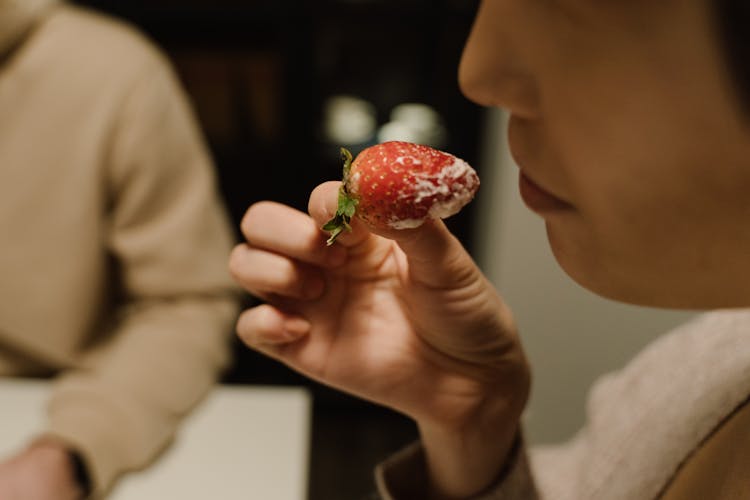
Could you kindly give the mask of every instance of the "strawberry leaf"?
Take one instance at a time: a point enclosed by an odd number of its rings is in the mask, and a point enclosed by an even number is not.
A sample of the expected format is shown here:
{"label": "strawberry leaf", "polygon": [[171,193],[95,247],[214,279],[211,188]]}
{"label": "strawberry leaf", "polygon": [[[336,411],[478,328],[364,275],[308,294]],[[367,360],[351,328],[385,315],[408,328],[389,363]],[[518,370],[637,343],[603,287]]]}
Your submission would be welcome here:
{"label": "strawberry leaf", "polygon": [[340,233],[344,231],[351,231],[350,221],[355,214],[358,200],[352,197],[348,191],[347,187],[352,161],[352,154],[345,148],[341,148],[341,157],[344,164],[343,169],[343,179],[338,194],[338,198],[337,211],[333,218],[328,221],[323,225],[322,229],[330,233],[330,237],[327,241],[327,245],[332,245]]}
{"label": "strawberry leaf", "polygon": [[343,164],[343,172],[342,179],[344,184],[348,184],[347,183],[351,166],[353,159],[351,152],[345,148],[340,148],[340,153]]}
{"label": "strawberry leaf", "polygon": [[339,213],[344,217],[350,219],[354,216],[358,200],[351,198],[348,193],[339,193],[339,200],[338,209],[337,213]]}

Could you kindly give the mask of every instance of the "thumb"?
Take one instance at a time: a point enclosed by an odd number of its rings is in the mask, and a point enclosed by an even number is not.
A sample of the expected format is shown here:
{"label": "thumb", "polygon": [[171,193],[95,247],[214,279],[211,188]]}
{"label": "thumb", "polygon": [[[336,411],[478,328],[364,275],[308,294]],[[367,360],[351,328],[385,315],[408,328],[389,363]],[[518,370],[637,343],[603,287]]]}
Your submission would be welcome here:
{"label": "thumb", "polygon": [[475,279],[477,269],[472,259],[461,243],[450,231],[441,219],[427,219],[423,224],[416,228],[399,230],[393,229],[376,231],[379,235],[392,240],[396,242],[406,256],[409,267],[409,274],[412,279],[431,287],[454,287],[459,282],[465,279]]}

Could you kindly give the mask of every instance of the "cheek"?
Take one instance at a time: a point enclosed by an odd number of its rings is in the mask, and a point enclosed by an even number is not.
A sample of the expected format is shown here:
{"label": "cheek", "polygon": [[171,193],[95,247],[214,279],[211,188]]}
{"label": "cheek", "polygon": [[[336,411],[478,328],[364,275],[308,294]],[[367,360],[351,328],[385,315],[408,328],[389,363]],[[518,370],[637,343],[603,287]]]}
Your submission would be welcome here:
{"label": "cheek", "polygon": [[[559,107],[549,110],[547,135],[573,203],[591,223],[609,226],[629,221],[634,228],[648,223],[655,217],[670,217],[690,204],[696,182],[700,185],[710,173],[706,167],[712,160],[711,152],[705,145],[705,130],[696,124],[702,121],[697,116],[684,116],[662,93],[652,91],[656,87],[648,82],[633,83],[628,92],[615,92],[617,82],[604,82],[597,87],[607,90],[582,96],[573,89],[566,96],[555,100]],[[647,85],[652,92],[637,91]]]}
{"label": "cheek", "polygon": [[581,285],[605,296],[628,302],[649,303],[659,294],[656,283],[671,272],[673,280],[700,259],[694,224],[711,225],[700,202],[696,205],[696,193],[705,181],[706,164],[702,159],[690,158],[697,154],[677,128],[658,119],[658,113],[642,123],[627,111],[610,109],[608,120],[578,116],[578,120],[553,127],[550,142],[554,144],[559,166],[577,212],[569,217],[547,219],[547,229],[551,247],[562,268]]}
{"label": "cheek", "polygon": [[622,144],[611,143],[611,149],[594,147],[578,149],[571,146],[582,139],[571,137],[561,166],[575,192],[574,203],[579,210],[569,216],[547,219],[547,229],[551,247],[562,268],[576,281],[592,291],[617,300],[648,305],[682,306],[695,298],[680,298],[679,292],[697,288],[695,283],[706,283],[705,289],[718,296],[712,289],[713,276],[721,276],[726,284],[733,278],[726,270],[729,262],[742,261],[742,251],[750,242],[750,171],[730,155],[721,155],[731,147],[718,141],[707,143],[705,134],[703,141],[686,141],[677,148],[660,148],[658,144],[645,142],[643,147],[618,149]]}

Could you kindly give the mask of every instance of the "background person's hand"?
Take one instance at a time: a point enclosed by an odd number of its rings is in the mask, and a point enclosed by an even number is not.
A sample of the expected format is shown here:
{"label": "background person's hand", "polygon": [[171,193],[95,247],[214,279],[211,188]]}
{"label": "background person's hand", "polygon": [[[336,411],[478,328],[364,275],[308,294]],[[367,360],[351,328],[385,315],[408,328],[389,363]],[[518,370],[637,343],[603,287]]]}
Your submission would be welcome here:
{"label": "background person's hand", "polygon": [[[229,265],[234,276],[250,292],[266,302],[243,313],[238,322],[238,334],[250,346],[323,383],[392,408],[414,418],[419,425],[432,475],[445,483],[443,490],[463,493],[460,468],[440,466],[438,455],[460,441],[468,454],[474,440],[481,448],[492,435],[493,448],[474,455],[485,462],[486,476],[503,460],[517,431],[518,419],[528,396],[529,374],[510,312],[461,245],[441,221],[429,221],[419,228],[374,235],[355,218],[352,233],[343,233],[334,246],[326,247],[326,236],[319,229],[335,212],[339,182],[328,182],[317,187],[310,197],[310,216],[279,204],[264,201],[249,208],[241,226],[248,243],[235,248]],[[467,465],[473,460],[461,457]]]}
{"label": "background person's hand", "polygon": [[79,500],[83,497],[80,488],[75,481],[72,465],[66,449],[60,444],[48,441],[41,441],[34,443],[17,454],[0,462],[0,499],[5,500]]}

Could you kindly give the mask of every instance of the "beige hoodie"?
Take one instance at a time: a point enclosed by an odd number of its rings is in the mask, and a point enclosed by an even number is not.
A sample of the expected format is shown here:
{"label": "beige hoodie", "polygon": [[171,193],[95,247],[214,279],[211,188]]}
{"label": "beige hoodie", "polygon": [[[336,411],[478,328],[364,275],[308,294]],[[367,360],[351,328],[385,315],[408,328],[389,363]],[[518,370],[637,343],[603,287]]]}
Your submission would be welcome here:
{"label": "beige hoodie", "polygon": [[50,8],[54,6],[54,0],[0,0],[0,54],[4,54],[8,50],[20,42],[38,20],[43,17]]}
{"label": "beige hoodie", "polygon": [[49,405],[49,427],[39,431],[61,438],[82,454],[91,473],[97,497],[107,491],[122,472],[148,465],[170,441],[181,418],[207,393],[228,360],[228,347],[237,310],[237,294],[225,266],[233,242],[228,221],[219,201],[213,167],[186,99],[165,58],[138,33],[123,24],[82,9],[45,0],[0,0],[0,233],[0,375],[56,374],[56,387]]}

